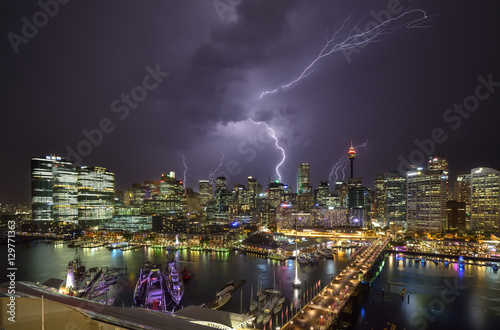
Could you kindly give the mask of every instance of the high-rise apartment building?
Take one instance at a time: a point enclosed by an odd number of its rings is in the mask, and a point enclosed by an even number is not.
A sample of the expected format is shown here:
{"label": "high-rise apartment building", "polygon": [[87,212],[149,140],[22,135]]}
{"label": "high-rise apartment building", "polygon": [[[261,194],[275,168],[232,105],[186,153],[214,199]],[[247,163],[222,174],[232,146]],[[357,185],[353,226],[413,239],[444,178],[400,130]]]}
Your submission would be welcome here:
{"label": "high-rise apartment building", "polygon": [[471,170],[471,229],[475,231],[492,232],[498,232],[500,224],[500,171],[490,168],[483,167],[485,168],[475,168]]}
{"label": "high-rise apartment building", "polygon": [[417,170],[407,172],[407,225],[409,230],[421,230],[427,232],[431,232],[444,231],[447,227],[447,216],[446,209],[447,195],[446,188],[448,177],[445,171],[439,170]]}

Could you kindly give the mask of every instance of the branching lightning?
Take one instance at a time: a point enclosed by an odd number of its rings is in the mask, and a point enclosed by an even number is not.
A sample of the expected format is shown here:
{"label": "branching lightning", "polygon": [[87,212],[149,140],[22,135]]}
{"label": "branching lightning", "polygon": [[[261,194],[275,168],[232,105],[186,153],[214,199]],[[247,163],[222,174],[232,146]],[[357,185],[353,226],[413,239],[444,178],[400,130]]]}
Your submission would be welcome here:
{"label": "branching lightning", "polygon": [[271,137],[275,140],[275,144],[276,148],[280,150],[282,154],[282,158],[280,162],[278,164],[275,169],[278,177],[278,179],[281,183],[281,175],[279,171],[280,165],[281,167],[286,159],[286,156],[285,151],[279,144],[279,142],[274,130],[265,122],[256,122],[253,120],[249,118],[249,120],[253,123],[257,125],[261,124],[265,124],[267,129],[271,132]]}
{"label": "branching lightning", "polygon": [[[428,28],[420,24],[428,17],[426,11],[419,9],[407,10],[398,16],[389,18],[381,22],[372,21],[375,25],[371,28],[361,32],[358,26],[364,19],[358,22],[355,27],[351,29],[347,36],[342,36],[343,40],[339,41],[340,37],[338,36],[346,27],[347,22],[351,19],[351,15],[345,19],[341,27],[335,32],[331,38],[325,36],[326,40],[326,44],[315,59],[306,67],[298,77],[287,83],[283,84],[279,87],[272,90],[265,91],[260,94],[260,98],[268,94],[274,94],[297,83],[302,79],[305,78],[314,71],[314,67],[317,62],[323,58],[340,51],[349,50],[363,45],[369,43],[380,41],[380,36],[391,33],[397,29],[404,27],[409,28]],[[388,27],[389,23],[401,21],[404,17],[417,13],[419,17],[410,21],[408,24],[401,23],[391,28]]]}
{"label": "branching lightning", "polygon": [[209,173],[210,184],[212,185],[213,184],[214,176],[219,170],[223,163],[223,162],[225,155],[223,151],[221,151],[222,155],[220,162],[218,166],[214,171]]}
{"label": "branching lightning", "polygon": [[[330,173],[329,178],[330,182],[332,182],[331,180],[332,175],[335,175],[335,179],[333,182],[337,182],[339,175],[338,171],[341,170],[342,174],[342,181],[346,180],[345,179],[345,169],[349,163],[349,160],[347,155],[343,155],[336,164],[334,164]],[[368,140],[366,140],[363,144],[357,145],[353,148],[355,148],[358,155],[364,152],[368,147]]]}

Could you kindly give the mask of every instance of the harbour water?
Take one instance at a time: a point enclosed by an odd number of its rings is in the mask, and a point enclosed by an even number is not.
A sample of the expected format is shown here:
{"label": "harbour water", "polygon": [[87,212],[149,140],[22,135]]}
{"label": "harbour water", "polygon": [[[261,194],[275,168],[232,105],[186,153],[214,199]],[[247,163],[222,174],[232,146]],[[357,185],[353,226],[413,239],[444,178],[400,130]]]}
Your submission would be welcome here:
{"label": "harbour water", "polygon": [[[398,329],[498,329],[500,322],[500,273],[494,272],[492,268],[487,266],[467,265],[462,268],[456,263],[450,263],[447,268],[443,261],[436,264],[429,259],[424,266],[421,261],[404,258],[395,254],[386,256],[384,267],[370,289],[365,294],[359,306],[353,310],[353,329],[390,329],[393,324]],[[405,288],[403,300],[400,295]]]}
{"label": "harbour water", "polygon": [[[350,321],[353,329],[390,329],[392,324],[398,329],[495,329],[500,323],[500,272],[496,273],[491,267],[466,265],[462,270],[456,262],[446,267],[442,261],[436,265],[429,259],[425,265],[412,259],[402,259],[393,254],[385,257],[385,265],[374,283],[359,299],[360,303],[353,309]],[[348,263],[353,250],[340,251],[334,260],[321,259],[317,265],[298,266],[298,276],[302,283],[302,290],[293,290],[291,284],[295,270],[292,260],[279,262],[236,251],[226,253],[191,251],[168,252],[162,249],[143,248],[131,251],[109,250],[102,247],[91,249],[77,248],[87,267],[127,267],[126,271],[110,289],[108,297],[116,297],[115,306],[133,306],[133,290],[140,270],[146,260],[164,265],[173,258],[182,270],[186,267],[192,276],[186,284],[181,306],[200,305],[213,299],[217,291],[228,282],[232,280],[246,279],[247,283],[241,289],[236,291],[230,301],[222,310],[233,312],[245,311],[249,308],[252,285],[254,299],[260,281],[265,289],[280,285],[289,305],[303,293],[305,284],[310,289],[320,280],[327,284],[333,274],[339,274]],[[43,282],[53,277],[65,280],[67,263],[75,257],[75,249],[63,245],[55,246],[35,241],[16,244],[17,280],[22,281]],[[6,258],[0,258],[2,269],[7,268]],[[400,294],[404,288],[405,292],[402,303]],[[240,307],[241,291],[243,295],[243,303]]]}
{"label": "harbour water", "polygon": [[[213,299],[217,291],[231,280],[247,279],[247,283],[240,289],[236,291],[228,304],[223,307],[224,311],[238,312],[248,310],[250,302],[252,285],[254,300],[260,282],[262,288],[281,287],[288,303],[295,300],[302,291],[292,290],[291,284],[295,271],[293,260],[287,260],[282,262],[263,258],[257,255],[242,253],[238,251],[224,252],[209,252],[184,250],[175,252],[162,249],[143,248],[129,251],[109,250],[104,247],[90,249],[78,248],[78,252],[88,268],[96,266],[101,267],[128,267],[123,275],[118,278],[118,283],[110,287],[107,297],[116,297],[115,306],[133,306],[133,293],[139,272],[146,260],[161,264],[163,269],[168,260],[176,260],[181,272],[186,266],[192,277],[185,284],[185,292],[181,302],[181,306],[200,305]],[[67,263],[75,258],[75,249],[64,245],[48,245],[39,241],[16,244],[16,256],[18,267],[16,280],[42,283],[50,278],[65,279]],[[298,267],[298,276],[302,283],[302,290],[306,286],[311,289],[320,280],[327,284],[333,274],[338,274],[349,262],[351,248],[340,252],[333,260],[322,259],[316,264]],[[6,262],[3,258],[0,262],[6,269]],[[241,293],[244,301],[241,307]]]}

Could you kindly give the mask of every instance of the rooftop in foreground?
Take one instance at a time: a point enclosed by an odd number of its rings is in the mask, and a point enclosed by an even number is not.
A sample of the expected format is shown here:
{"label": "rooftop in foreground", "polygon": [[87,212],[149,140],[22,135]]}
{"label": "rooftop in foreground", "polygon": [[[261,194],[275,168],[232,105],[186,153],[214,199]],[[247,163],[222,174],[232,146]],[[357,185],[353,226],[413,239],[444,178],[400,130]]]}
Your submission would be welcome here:
{"label": "rooftop in foreground", "polygon": [[180,329],[233,329],[252,318],[248,316],[192,306],[173,314],[156,312],[140,308],[123,308],[115,306],[109,306],[79,298],[67,296],[53,292],[53,289],[43,285],[22,281],[16,283],[16,323],[8,322],[7,303],[10,299],[7,294],[9,283],[0,283],[0,299],[2,303],[0,308],[2,323],[0,327],[12,329],[23,329],[41,326],[42,295],[44,296],[45,320],[46,329],[64,328],[64,324],[85,324],[91,329],[95,328],[108,329]]}

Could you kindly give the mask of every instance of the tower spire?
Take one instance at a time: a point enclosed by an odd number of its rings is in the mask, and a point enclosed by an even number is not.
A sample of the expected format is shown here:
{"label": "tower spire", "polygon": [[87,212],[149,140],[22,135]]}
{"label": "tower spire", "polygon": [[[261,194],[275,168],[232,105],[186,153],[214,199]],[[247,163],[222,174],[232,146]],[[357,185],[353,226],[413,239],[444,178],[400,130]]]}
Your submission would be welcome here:
{"label": "tower spire", "polygon": [[352,142],[351,140],[351,146],[348,151],[348,158],[350,159],[351,171],[351,176],[349,177],[353,178],[353,162],[356,157],[356,152]]}

